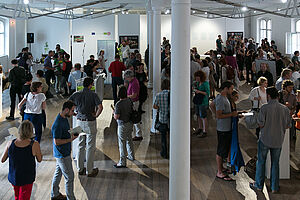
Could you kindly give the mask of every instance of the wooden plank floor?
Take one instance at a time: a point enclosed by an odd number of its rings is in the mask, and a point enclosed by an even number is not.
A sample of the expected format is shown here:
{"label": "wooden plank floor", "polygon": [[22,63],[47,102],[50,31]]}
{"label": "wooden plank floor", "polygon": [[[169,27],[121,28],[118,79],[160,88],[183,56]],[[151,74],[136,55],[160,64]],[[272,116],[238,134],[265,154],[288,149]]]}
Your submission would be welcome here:
{"label": "wooden plank floor", "polygon": [[[140,142],[134,142],[134,147],[136,154],[136,161],[132,162],[128,160],[128,168],[124,169],[114,169],[112,165],[118,162],[119,156],[116,132],[116,123],[112,118],[112,113],[110,105],[113,101],[106,98],[103,103],[104,107],[103,113],[97,120],[98,133],[97,136],[97,147],[95,159],[95,166],[99,168],[99,173],[97,177],[91,178],[75,175],[75,185],[74,189],[76,198],[80,200],[88,199],[93,200],[153,200],[167,200],[169,196],[168,193],[169,161],[160,157],[160,135],[150,136],[151,116],[150,118],[152,98],[148,99],[144,109],[147,111],[143,118],[143,131],[144,140]],[[237,200],[270,199],[274,200],[281,199],[300,199],[300,176],[293,169],[291,173],[291,180],[284,180],[280,182],[281,190],[280,194],[273,195],[264,190],[264,194],[261,193],[257,194],[249,188],[249,182],[252,181],[243,170],[237,175],[233,177],[236,181],[228,183],[215,178],[216,172],[216,164],[215,160],[216,146],[216,140],[215,121],[209,114],[209,126],[208,137],[201,139],[191,135],[191,195],[190,199],[195,200]],[[50,133],[50,128],[65,99],[60,96],[55,96],[55,98],[47,102],[47,128],[44,132],[42,138],[41,147],[44,158],[42,163],[37,164],[37,177],[33,188],[32,199],[40,200],[50,199],[51,182],[55,167],[55,160],[52,155],[52,139]],[[240,125],[240,143],[245,161],[248,161],[252,156],[256,154],[256,140],[254,134],[246,129],[242,122]],[[0,122],[0,153],[2,153],[6,144],[5,137],[9,135],[7,128],[16,127],[20,124],[20,119],[10,122],[3,120],[9,110],[9,100],[8,89],[3,94],[3,116]],[[7,179],[8,167],[8,161],[0,166],[0,199],[7,200],[13,199],[13,190]],[[249,93],[249,87],[245,85],[241,89],[241,100],[238,105],[241,110],[250,104],[246,99],[247,93]],[[196,128],[196,123],[191,115],[192,120],[191,125],[192,129]],[[61,192],[65,194],[64,187],[64,182],[62,178],[61,185]],[[191,133],[183,133],[189,137]],[[110,86],[105,91],[111,91]],[[269,181],[267,181],[267,187],[269,187]],[[75,168],[75,162],[73,166]]]}

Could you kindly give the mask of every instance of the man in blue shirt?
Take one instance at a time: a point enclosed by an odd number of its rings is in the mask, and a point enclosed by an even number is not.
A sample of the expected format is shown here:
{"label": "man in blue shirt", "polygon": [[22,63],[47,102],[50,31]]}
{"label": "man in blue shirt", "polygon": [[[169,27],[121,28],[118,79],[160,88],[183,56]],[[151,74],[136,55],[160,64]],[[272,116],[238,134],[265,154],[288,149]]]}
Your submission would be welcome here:
{"label": "man in blue shirt", "polygon": [[[72,116],[74,113],[75,103],[71,101],[66,101],[63,105],[62,111],[58,115],[51,128],[53,137],[53,154],[56,159],[56,167],[52,182],[51,191],[51,200],[60,200],[62,199],[75,200],[73,189],[74,181],[74,174],[72,164],[72,160],[70,155],[71,153],[71,142],[79,136],[72,135],[69,133],[70,127],[67,118]],[[61,194],[59,191],[59,186],[61,178],[63,174],[65,179],[65,184],[66,196]]]}
{"label": "man in blue shirt", "polygon": [[54,54],[54,51],[50,50],[48,53],[48,56],[45,58],[44,63],[45,76],[46,82],[49,87],[48,91],[47,92],[47,97],[52,97],[52,94],[50,93],[50,89],[51,83],[50,82],[51,78],[55,77],[54,73],[54,69],[55,69],[52,65],[52,64],[51,60]]}

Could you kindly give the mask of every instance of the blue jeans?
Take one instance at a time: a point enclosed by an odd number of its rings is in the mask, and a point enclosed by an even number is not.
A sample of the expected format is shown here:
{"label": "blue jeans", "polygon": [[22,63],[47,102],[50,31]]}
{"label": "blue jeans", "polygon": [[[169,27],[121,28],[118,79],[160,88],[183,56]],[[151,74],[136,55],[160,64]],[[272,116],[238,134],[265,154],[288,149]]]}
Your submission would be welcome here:
{"label": "blue jeans", "polygon": [[120,124],[119,123],[117,132],[118,136],[118,140],[120,156],[119,165],[126,166],[126,151],[127,149],[128,156],[130,159],[134,159],[134,150],[131,133],[132,133],[133,128],[133,124],[131,122],[127,122],[127,123]]}
{"label": "blue jeans", "polygon": [[25,113],[24,116],[24,120],[28,120],[32,122],[34,126],[35,132],[35,140],[39,142],[40,144],[42,133],[43,118],[44,120],[43,115],[44,114],[33,114]]}
{"label": "blue jeans", "polygon": [[270,148],[266,146],[259,140],[258,145],[258,158],[256,166],[255,186],[260,189],[262,189],[264,184],[265,174],[265,168],[267,155],[270,149],[271,159],[271,174],[270,178],[271,186],[271,190],[278,191],[279,189],[279,161],[281,152],[281,148]]}
{"label": "blue jeans", "polygon": [[112,84],[113,94],[114,104],[116,104],[118,100],[117,93],[117,86],[124,84],[124,82],[122,78],[123,77],[112,77]]}
{"label": "blue jeans", "polygon": [[52,182],[51,191],[51,197],[56,197],[60,194],[59,190],[59,186],[61,179],[62,175],[64,175],[65,182],[65,186],[66,194],[68,200],[75,200],[74,191],[73,193],[74,179],[74,174],[72,164],[72,160],[70,156],[66,156],[68,157],[60,158],[56,158],[56,167]]}
{"label": "blue jeans", "polygon": [[77,126],[80,126],[85,134],[87,135],[81,135],[78,137],[79,141],[78,145],[77,164],[77,168],[79,171],[83,170],[84,166],[84,162],[86,159],[86,167],[88,174],[92,173],[93,172],[94,164],[94,156],[96,148],[96,141],[97,125],[95,120],[93,121],[83,121],[77,120],[76,122]]}

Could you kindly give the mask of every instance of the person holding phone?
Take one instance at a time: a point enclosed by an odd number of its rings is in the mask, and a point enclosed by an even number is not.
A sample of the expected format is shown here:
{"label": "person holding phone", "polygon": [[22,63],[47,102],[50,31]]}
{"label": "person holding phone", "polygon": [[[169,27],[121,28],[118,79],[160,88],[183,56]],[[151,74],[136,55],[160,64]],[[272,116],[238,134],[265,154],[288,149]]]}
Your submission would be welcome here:
{"label": "person holding phone", "polygon": [[[67,118],[74,115],[75,103],[71,101],[66,101],[63,105],[62,111],[58,115],[51,128],[53,137],[53,154],[56,159],[56,167],[52,182],[51,191],[51,200],[57,200],[62,199],[75,200],[73,189],[74,183],[74,173],[72,165],[71,152],[71,145],[72,141],[78,137],[78,135],[68,133],[70,129],[69,123]],[[65,185],[66,195],[62,195],[59,191],[59,186],[61,179],[62,175],[64,175],[65,181]]]}

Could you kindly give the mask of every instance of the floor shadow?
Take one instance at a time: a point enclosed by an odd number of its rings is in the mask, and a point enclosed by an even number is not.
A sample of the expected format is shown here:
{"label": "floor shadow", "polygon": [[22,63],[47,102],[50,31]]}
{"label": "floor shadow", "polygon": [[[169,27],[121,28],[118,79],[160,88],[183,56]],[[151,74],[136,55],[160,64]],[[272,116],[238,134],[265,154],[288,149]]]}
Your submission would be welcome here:
{"label": "floor shadow", "polygon": [[[215,178],[210,188],[207,198],[207,200],[217,200],[215,199],[222,200],[232,199],[237,200],[244,200],[245,198],[243,195],[236,190],[236,182],[234,181],[228,182]],[[223,191],[222,193],[219,191]]]}

